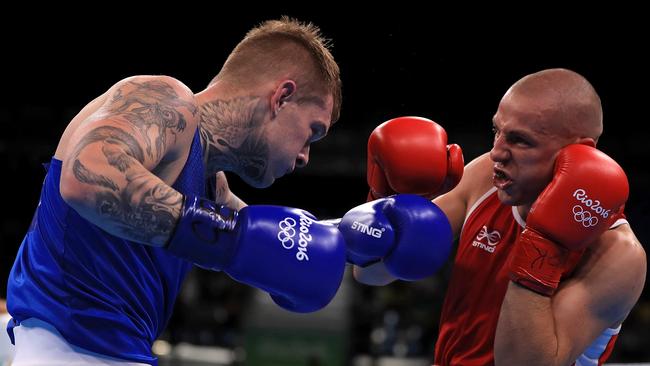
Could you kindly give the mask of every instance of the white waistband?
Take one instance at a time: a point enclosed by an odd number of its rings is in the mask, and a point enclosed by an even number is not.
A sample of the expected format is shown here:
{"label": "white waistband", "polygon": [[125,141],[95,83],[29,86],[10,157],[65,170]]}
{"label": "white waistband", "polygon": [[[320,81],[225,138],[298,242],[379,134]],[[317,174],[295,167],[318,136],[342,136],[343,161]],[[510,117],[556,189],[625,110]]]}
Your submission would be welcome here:
{"label": "white waistband", "polygon": [[21,322],[21,325],[14,328],[15,342],[15,354],[12,366],[29,366],[44,365],[53,366],[57,365],[84,366],[96,365],[105,366],[149,366],[148,364],[138,363],[116,359],[91,352],[81,348],[69,344],[53,326],[48,323],[35,318],[30,318]]}

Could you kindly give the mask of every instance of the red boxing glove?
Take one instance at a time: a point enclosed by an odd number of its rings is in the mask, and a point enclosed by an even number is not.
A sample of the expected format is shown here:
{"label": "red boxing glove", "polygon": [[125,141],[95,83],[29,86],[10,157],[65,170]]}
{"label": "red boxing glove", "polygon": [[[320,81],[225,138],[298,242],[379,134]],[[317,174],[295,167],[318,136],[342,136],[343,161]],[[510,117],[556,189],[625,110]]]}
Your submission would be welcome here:
{"label": "red boxing glove", "polygon": [[447,134],[441,126],[429,119],[418,117],[399,117],[385,122],[377,127],[370,136],[368,143],[367,179],[370,189],[368,201],[398,193],[405,193],[416,194],[430,199],[434,197],[447,192],[456,186],[462,177],[464,166],[462,151],[458,144],[447,145]]}
{"label": "red boxing glove", "polygon": [[526,228],[517,241],[510,260],[510,280],[545,296],[551,296],[558,287],[563,274],[573,269],[577,262],[577,254],[607,230],[617,218],[617,214],[626,201],[629,193],[628,181],[623,169],[609,156],[590,146],[575,144],[563,148],[556,159],[553,179],[540,195],[532,206],[527,218]]}

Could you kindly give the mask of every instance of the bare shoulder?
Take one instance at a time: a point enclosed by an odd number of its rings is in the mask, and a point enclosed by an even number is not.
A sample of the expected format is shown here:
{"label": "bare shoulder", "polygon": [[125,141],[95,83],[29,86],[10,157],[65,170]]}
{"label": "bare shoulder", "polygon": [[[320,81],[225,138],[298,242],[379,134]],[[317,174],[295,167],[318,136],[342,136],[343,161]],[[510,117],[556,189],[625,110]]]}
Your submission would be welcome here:
{"label": "bare shoulder", "polygon": [[151,125],[151,123],[158,122],[175,127],[180,131],[190,127],[191,131],[198,123],[198,109],[193,92],[184,84],[177,79],[167,76],[157,76],[142,75],[124,78],[113,85],[104,93],[90,102],[73,118],[68,129],[73,131],[82,124],[96,120],[119,117],[125,117],[132,122],[136,121]]}
{"label": "bare shoulder", "polygon": [[471,205],[492,186],[491,180],[492,172],[492,163],[487,153],[475,159],[466,165],[461,181],[454,189],[447,193],[436,198],[434,201],[445,213],[451,225],[455,237],[459,236],[466,214]]}
{"label": "bare shoulder", "polygon": [[166,89],[168,93],[172,93],[180,97],[193,97],[193,92],[186,85],[176,78],[164,75],[135,75],[123,79],[114,84],[111,88],[111,90],[118,90],[130,85],[133,87],[140,85],[144,85],[154,90],[162,91]]}
{"label": "bare shoulder", "polygon": [[492,181],[493,171],[493,162],[489,157],[489,153],[485,153],[471,161],[466,167],[462,181],[461,179],[462,188],[467,199],[468,206],[470,206],[486,192],[493,187]]}
{"label": "bare shoulder", "polygon": [[593,257],[593,261],[597,261],[599,257],[604,258],[605,262],[617,263],[625,266],[620,268],[627,268],[624,272],[633,274],[637,271],[643,270],[645,273],[646,263],[646,253],[638,239],[629,224],[625,223],[608,230],[591,246],[586,254],[590,257]]}
{"label": "bare shoulder", "polygon": [[635,235],[629,224],[622,224],[605,232],[586,252],[582,262],[577,272],[577,277],[593,288],[601,288],[611,301],[603,301],[601,312],[617,315],[617,321],[622,321],[637,301],[645,283],[647,264],[646,254],[641,244]]}
{"label": "bare shoulder", "polygon": [[[55,156],[65,162],[71,157],[75,157],[83,151],[92,151],[84,148],[88,146],[100,147],[96,143],[102,141],[119,141],[121,148],[127,147],[133,157],[151,171],[155,169],[173,171],[183,161],[191,146],[191,142],[198,125],[198,106],[191,90],[181,82],[169,76],[155,76],[143,75],[126,78],[117,82],[103,94],[92,101],[78,113],[68,125],[59,142]],[[162,177],[166,173],[156,171]],[[118,146],[112,142],[109,146]]]}
{"label": "bare shoulder", "polygon": [[99,112],[100,117],[118,117],[126,120],[138,130],[148,135],[159,132],[160,136],[168,135],[173,138],[164,139],[167,145],[169,154],[165,160],[172,159],[185,155],[198,124],[198,106],[193,92],[182,82],[172,77],[159,75],[141,75],[127,78],[120,81],[108,90],[104,104]]}
{"label": "bare shoulder", "polygon": [[105,102],[114,107],[119,106],[126,108],[133,106],[132,104],[139,106],[152,104],[176,109],[181,112],[196,116],[197,110],[197,106],[193,92],[184,84],[180,81],[172,77],[160,75],[141,75],[126,78],[118,82],[109,89]]}
{"label": "bare shoulder", "polygon": [[642,278],[645,279],[646,263],[647,260],[645,250],[633,231],[629,224],[622,224],[615,228],[606,231],[601,237],[599,241],[604,250],[613,253],[617,253],[620,260],[626,263],[626,269],[634,274],[643,274]]}

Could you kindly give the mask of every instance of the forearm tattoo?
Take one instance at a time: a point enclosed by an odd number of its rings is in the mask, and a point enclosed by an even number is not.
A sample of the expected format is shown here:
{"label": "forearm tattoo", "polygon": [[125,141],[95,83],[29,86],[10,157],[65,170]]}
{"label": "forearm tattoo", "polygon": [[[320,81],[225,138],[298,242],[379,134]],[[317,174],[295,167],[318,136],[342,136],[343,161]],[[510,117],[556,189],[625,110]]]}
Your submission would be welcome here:
{"label": "forearm tattoo", "polygon": [[203,104],[200,111],[200,130],[208,171],[228,170],[242,172],[250,179],[256,181],[261,181],[266,173],[269,154],[269,146],[264,134],[263,118],[264,114],[263,101],[258,97],[241,97],[230,100],[216,100]]}
{"label": "forearm tattoo", "polygon": [[[163,183],[151,179],[151,175],[143,173],[142,169],[131,170],[135,166],[141,166],[147,160],[159,161],[176,135],[184,131],[188,123],[179,109],[184,108],[194,116],[197,112],[195,104],[182,100],[171,86],[160,81],[131,82],[116,91],[110,102],[106,118],[128,123],[124,127],[104,126],[93,129],[85,135],[77,145],[73,154],[73,172],[77,181],[97,187],[95,198],[96,211],[101,219],[108,219],[111,225],[118,228],[128,239],[151,243],[167,239],[173,228],[182,204],[182,195]],[[116,169],[120,174],[111,173],[112,177],[117,178],[119,183],[100,172],[94,172],[82,163],[82,153],[90,144],[101,144],[101,152],[110,166]],[[141,144],[136,137],[140,137]]]}

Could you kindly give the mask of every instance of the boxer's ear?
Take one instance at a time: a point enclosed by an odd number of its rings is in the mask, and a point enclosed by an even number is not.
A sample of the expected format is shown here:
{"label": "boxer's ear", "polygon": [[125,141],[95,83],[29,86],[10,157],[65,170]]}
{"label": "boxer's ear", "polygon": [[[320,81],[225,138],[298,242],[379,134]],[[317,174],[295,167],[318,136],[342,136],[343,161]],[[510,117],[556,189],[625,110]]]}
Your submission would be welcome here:
{"label": "boxer's ear", "polygon": [[593,138],[589,137],[581,137],[583,138],[579,138],[578,141],[576,141],[577,144],[581,144],[596,148],[596,142]]}
{"label": "boxer's ear", "polygon": [[270,102],[271,113],[272,117],[275,117],[279,111],[289,100],[294,94],[296,90],[296,83],[292,80],[288,79],[282,81],[276,88],[271,97]]}

